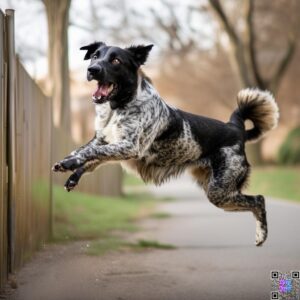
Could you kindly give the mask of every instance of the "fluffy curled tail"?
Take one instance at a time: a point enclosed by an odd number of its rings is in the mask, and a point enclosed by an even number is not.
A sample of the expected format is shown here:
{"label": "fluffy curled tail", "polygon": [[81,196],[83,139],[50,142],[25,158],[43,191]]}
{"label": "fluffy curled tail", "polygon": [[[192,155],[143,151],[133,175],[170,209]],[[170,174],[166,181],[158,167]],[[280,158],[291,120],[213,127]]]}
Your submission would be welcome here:
{"label": "fluffy curled tail", "polygon": [[272,94],[268,91],[262,91],[256,88],[249,88],[241,90],[238,94],[237,99],[238,107],[233,113],[230,118],[230,122],[235,124],[245,130],[245,126],[244,124],[245,120],[252,120],[254,127],[251,129],[245,131],[245,137],[246,141],[253,141],[257,140],[263,136],[267,132],[277,126],[279,117],[279,110],[274,98]]}

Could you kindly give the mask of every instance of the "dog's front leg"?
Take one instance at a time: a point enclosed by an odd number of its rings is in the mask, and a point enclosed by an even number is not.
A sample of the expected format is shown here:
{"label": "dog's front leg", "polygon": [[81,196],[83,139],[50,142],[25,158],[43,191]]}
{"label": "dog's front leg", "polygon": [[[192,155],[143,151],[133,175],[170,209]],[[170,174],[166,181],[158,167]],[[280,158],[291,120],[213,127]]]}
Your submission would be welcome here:
{"label": "dog's front leg", "polygon": [[132,143],[126,142],[122,142],[118,144],[113,144],[103,145],[89,152],[92,155],[87,159],[90,160],[82,166],[78,168],[73,172],[64,185],[65,189],[69,192],[77,186],[82,175],[88,172],[91,172],[102,163],[106,161],[114,160],[116,161],[120,160],[124,160],[136,157],[138,153],[135,147]]}
{"label": "dog's front leg", "polygon": [[86,164],[99,164],[108,161],[116,161],[125,160],[137,157],[138,152],[134,143],[127,141],[123,141],[116,144],[105,144],[107,145],[92,144],[87,148],[78,152],[77,154],[68,156],[63,160],[55,164],[53,168],[54,171],[64,172],[68,170],[74,171],[75,170],[82,167]]}
{"label": "dog's front leg", "polygon": [[107,143],[101,138],[99,138],[95,136],[92,140],[85,145],[71,152],[71,154],[66,157],[62,160],[54,164],[53,168],[51,169],[55,172],[60,172],[73,171],[78,168],[82,166],[88,161],[90,153],[93,148],[98,147],[102,145]]}
{"label": "dog's front leg", "polygon": [[85,173],[89,173],[93,171],[100,163],[99,161],[92,161],[94,162],[87,163],[83,166],[75,170],[71,175],[66,182],[64,186],[67,191],[69,192],[75,188],[78,184],[81,178]]}
{"label": "dog's front leg", "polygon": [[111,144],[103,145],[96,148],[95,148],[93,153],[91,153],[89,160],[94,161],[92,160],[97,160],[101,163],[103,163],[109,161],[116,161],[127,160],[133,158],[137,158],[138,156],[138,148],[133,142],[129,141],[120,141],[122,142]]}

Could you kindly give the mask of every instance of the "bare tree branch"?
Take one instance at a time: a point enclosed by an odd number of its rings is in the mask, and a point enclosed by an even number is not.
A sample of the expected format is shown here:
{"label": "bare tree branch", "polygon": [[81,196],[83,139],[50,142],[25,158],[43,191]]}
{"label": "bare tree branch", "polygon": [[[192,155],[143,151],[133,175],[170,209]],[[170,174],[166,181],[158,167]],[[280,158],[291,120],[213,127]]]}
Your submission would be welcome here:
{"label": "bare tree branch", "polygon": [[264,89],[266,88],[266,84],[263,79],[258,68],[256,56],[255,44],[256,40],[254,28],[253,18],[254,10],[254,0],[248,0],[245,2],[246,14],[245,12],[246,30],[246,36],[248,47],[247,47],[249,59],[249,66],[251,67],[253,75],[258,87]]}
{"label": "bare tree branch", "polygon": [[92,33],[92,27],[83,25],[84,24],[75,23],[71,21],[69,21],[69,26],[73,26],[78,28],[87,32]]}
{"label": "bare tree branch", "polygon": [[155,9],[151,9],[151,12],[153,16],[155,19],[157,25],[166,33],[169,38],[169,46],[172,50],[176,49],[176,42],[180,44],[181,47],[182,45],[182,44],[181,40],[178,35],[178,24],[171,22],[171,24],[167,25],[163,20],[162,16],[159,15]]}
{"label": "bare tree branch", "polygon": [[290,35],[289,39],[288,46],[284,55],[279,63],[277,70],[275,71],[273,76],[272,77],[269,82],[269,87],[273,92],[277,91],[280,82],[283,77],[284,73],[285,73],[290,62],[294,54],[296,47],[296,39],[294,35]]}
{"label": "bare tree branch", "polygon": [[[165,6],[166,10],[169,14],[170,18],[166,21],[163,17],[159,12],[152,8],[150,10],[154,18],[155,22],[167,35],[169,40],[168,45],[169,50],[173,51],[177,51],[182,54],[186,54],[196,46],[195,41],[192,35],[184,35],[184,39],[181,33],[182,25],[179,20],[176,14],[176,7],[172,3],[165,0],[159,1]],[[187,20],[185,24],[188,25],[190,32],[193,32],[190,20]],[[191,11],[192,8],[189,9],[188,16]],[[196,10],[200,11],[201,7]]]}
{"label": "bare tree branch", "polygon": [[247,62],[244,53],[244,47],[239,37],[236,33],[229,21],[219,1],[220,0],[208,0],[212,8],[216,14],[221,24],[228,35],[231,45],[236,65],[240,74],[240,78],[244,86],[252,86],[254,85],[249,75],[249,71]]}
{"label": "bare tree branch", "polygon": [[211,6],[215,12],[218,16],[223,26],[231,41],[235,44],[239,44],[240,42],[239,38],[229,21],[219,1],[220,0],[209,0]]}

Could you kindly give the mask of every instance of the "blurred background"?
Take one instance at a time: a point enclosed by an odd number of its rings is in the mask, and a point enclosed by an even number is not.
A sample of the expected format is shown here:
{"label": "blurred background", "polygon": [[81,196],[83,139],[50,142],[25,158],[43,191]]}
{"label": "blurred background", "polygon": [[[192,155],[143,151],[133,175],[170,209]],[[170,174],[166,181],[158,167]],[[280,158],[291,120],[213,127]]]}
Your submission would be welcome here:
{"label": "blurred background", "polygon": [[[299,87],[300,73],[300,0],[294,0],[176,0],[112,0],[0,0],[1,10],[8,8],[15,9],[15,51],[30,80],[34,82],[52,105],[51,124],[52,138],[50,159],[46,163],[48,204],[45,230],[56,240],[71,240],[106,236],[99,228],[106,228],[105,234],[113,229],[120,230],[129,227],[127,221],[137,215],[144,203],[150,196],[127,194],[131,187],[142,186],[142,182],[129,175],[124,175],[118,166],[106,167],[84,178],[79,187],[79,191],[96,195],[115,196],[114,201],[120,201],[114,211],[114,204],[107,205],[107,198],[103,197],[95,204],[95,199],[85,194],[74,193],[71,197],[66,195],[61,187],[66,177],[58,175],[51,177],[48,172],[52,163],[64,157],[75,147],[89,141],[94,136],[94,108],[91,98],[95,83],[86,81],[86,69],[89,62],[83,60],[84,54],[79,48],[94,41],[103,41],[109,45],[125,46],[151,43],[155,45],[146,64],[143,68],[167,103],[187,111],[226,121],[236,106],[236,96],[239,90],[246,87],[257,87],[270,90],[275,96],[280,108],[280,125],[259,143],[247,145],[249,161],[255,167],[248,191],[281,198],[300,201],[300,91]],[[18,267],[26,260],[26,243],[32,243],[26,237],[37,224],[38,219],[29,224],[28,230],[20,238],[19,243],[23,248]],[[90,216],[96,212],[95,205],[109,218],[101,224]],[[49,234],[40,233],[30,251],[46,239]],[[83,214],[90,220],[90,227],[79,224]],[[16,254],[4,251],[3,260]],[[137,199],[136,206],[126,203],[128,199]],[[124,223],[113,223],[125,214]],[[27,186],[25,178],[28,173],[23,172],[23,185]],[[30,99],[24,97],[24,108]],[[29,113],[28,118],[32,118],[34,113]],[[27,171],[33,166],[28,163]],[[38,198],[45,192],[39,191]],[[10,197],[8,192],[8,208]],[[64,202],[69,197],[70,202]]]}
{"label": "blurred background", "polygon": [[84,55],[78,48],[95,40],[105,41],[109,45],[125,46],[141,43],[153,43],[155,46],[144,69],[167,102],[188,111],[213,117],[226,121],[236,104],[236,93],[243,87],[255,86],[269,90],[275,95],[280,107],[281,117],[279,127],[262,142],[251,148],[251,162],[259,165],[262,161],[275,162],[287,162],[283,148],[279,155],[280,147],[290,131],[298,126],[300,118],[299,91],[297,82],[300,75],[299,60],[300,51],[297,42],[300,25],[300,4],[298,0],[255,1],[230,1],[211,1],[205,0],[171,1],[165,0],[145,1],[117,0],[113,1],[79,0],[58,1],[18,0],[2,0],[2,7],[16,8],[16,51],[27,70],[49,96],[53,92],[53,117],[55,126],[64,126],[71,129],[73,139],[79,144],[93,136],[93,122],[94,108],[90,100],[94,85],[85,81],[87,62],[82,60]]}
{"label": "blurred background", "polygon": [[[188,111],[211,116],[226,121],[234,108],[237,91],[243,87],[254,86],[271,90],[275,95],[280,106],[281,120],[279,128],[266,139],[262,146],[262,158],[275,162],[278,157],[278,150],[288,132],[299,124],[300,116],[300,92],[297,86],[300,69],[298,65],[300,52],[296,45],[300,23],[300,2],[295,0],[257,1],[255,6],[248,1],[222,1],[222,7],[215,1],[193,0],[183,1],[142,1],[118,0],[114,1],[78,0],[61,1],[13,0],[2,0],[2,6],[16,9],[16,50],[27,70],[43,87],[47,94],[51,94],[51,84],[49,79],[57,73],[57,77],[63,90],[56,89],[57,97],[61,97],[54,106],[54,118],[56,125],[61,124],[62,114],[67,119],[66,111],[69,110],[72,135],[77,142],[81,143],[93,134],[93,122],[88,121],[93,115],[93,107],[89,101],[93,84],[89,85],[85,81],[87,62],[83,61],[83,53],[79,51],[80,47],[95,40],[100,40],[112,45],[126,46],[141,43],[153,43],[155,46],[145,69],[166,101]],[[60,68],[54,69],[56,58],[61,61]]]}

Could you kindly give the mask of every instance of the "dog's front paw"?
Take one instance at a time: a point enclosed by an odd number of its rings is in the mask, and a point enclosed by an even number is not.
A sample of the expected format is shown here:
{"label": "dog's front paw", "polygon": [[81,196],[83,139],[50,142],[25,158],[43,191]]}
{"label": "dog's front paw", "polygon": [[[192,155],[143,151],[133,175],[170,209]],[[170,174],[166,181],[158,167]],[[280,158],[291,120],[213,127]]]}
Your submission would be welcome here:
{"label": "dog's front paw", "polygon": [[66,170],[63,166],[61,162],[57,162],[53,165],[52,170],[52,171],[57,172],[65,172]]}
{"label": "dog's front paw", "polygon": [[77,186],[78,182],[78,181],[72,179],[72,176],[70,176],[70,177],[66,182],[64,186],[65,189],[69,192],[71,191]]}
{"label": "dog's front paw", "polygon": [[82,166],[82,162],[77,158],[68,158],[54,164],[54,165],[52,168],[53,171],[56,172],[61,172],[72,171],[81,166]]}

